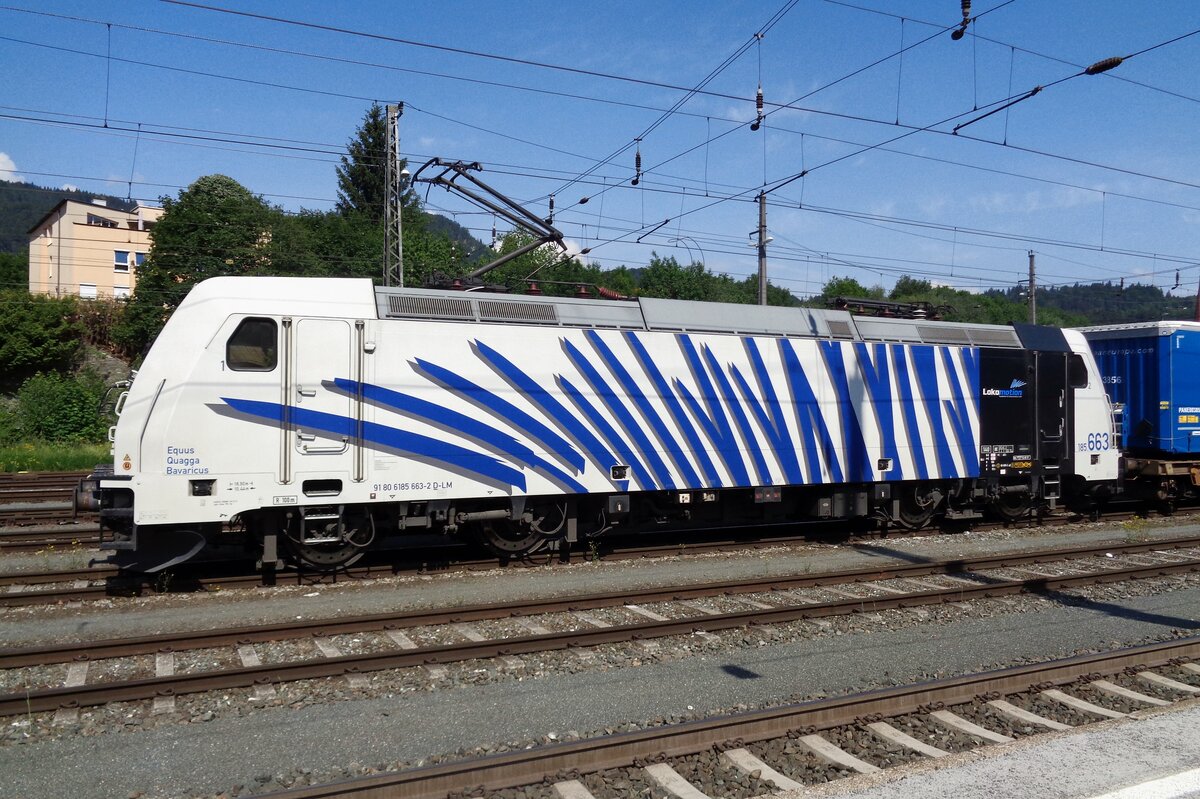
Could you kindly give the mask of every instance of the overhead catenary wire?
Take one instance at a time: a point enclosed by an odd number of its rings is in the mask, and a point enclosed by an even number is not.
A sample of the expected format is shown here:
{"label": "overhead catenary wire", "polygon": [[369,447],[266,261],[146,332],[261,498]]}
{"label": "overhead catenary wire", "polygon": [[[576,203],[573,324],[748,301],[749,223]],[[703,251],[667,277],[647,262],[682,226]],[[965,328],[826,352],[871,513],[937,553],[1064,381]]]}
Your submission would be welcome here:
{"label": "overhead catenary wire", "polygon": [[[1019,147],[1014,145],[958,134],[963,138],[991,145],[1004,147],[1041,156],[1065,161],[1167,183],[1200,189],[1199,185],[1176,179],[1150,174],[1136,170],[1108,165],[1028,147]],[[826,84],[787,104],[766,104],[774,106],[771,113],[785,109],[798,110],[829,117],[914,129],[909,126],[885,120],[871,118],[860,115],[848,114],[819,109],[796,106],[799,101],[837,83],[878,63],[881,63],[894,55],[881,59],[848,75]],[[118,58],[117,60],[148,67],[187,72],[201,76],[297,91],[311,91],[318,94],[375,102],[372,98],[322,90],[314,90],[266,81],[229,76],[196,70],[185,70],[181,68],[156,64],[149,62]],[[88,55],[103,59],[103,55],[89,52],[0,36],[0,40],[8,40]],[[713,96],[750,102],[749,98],[741,98],[734,95],[712,92],[697,92]],[[697,148],[691,148],[652,168],[656,169]],[[955,135],[948,131],[925,131],[933,133],[942,133],[946,135]],[[680,87],[673,87],[668,84],[657,84],[664,87],[685,90]],[[736,128],[732,128],[725,133],[719,135],[715,138],[722,138]],[[1164,42],[1146,50],[1155,49],[1171,42]],[[918,42],[905,48],[910,49],[922,43]],[[1174,41],[1187,36],[1177,37]]]}
{"label": "overhead catenary wire", "polygon": [[[797,202],[780,197],[776,202],[783,207],[790,207],[815,213],[826,214],[856,221],[892,224],[923,229],[941,230],[958,234],[977,236],[1020,242],[1026,246],[1034,244],[1084,250],[1099,251],[1139,258],[1155,258],[1188,264],[1195,260],[1187,256],[1174,256],[1126,249],[1122,250],[1109,247],[1103,249],[1085,242],[1074,242],[1000,231],[973,229],[965,226],[940,223],[852,211],[848,209],[837,209],[808,205],[802,206]],[[623,229],[623,235],[635,235],[642,230],[634,222],[631,227]],[[60,177],[79,179],[84,176],[60,175]],[[977,246],[971,243],[959,241],[963,246]],[[738,237],[730,237],[730,241],[739,241]],[[597,232],[602,226],[596,225]]]}
{"label": "overhead catenary wire", "polygon": [[[681,200],[686,198],[686,192],[682,191],[677,191],[679,192],[675,192],[676,196],[680,197]],[[649,189],[651,184],[649,179],[643,180],[643,188]],[[875,149],[885,149],[883,148],[877,148]],[[657,214],[655,218],[658,218]]]}

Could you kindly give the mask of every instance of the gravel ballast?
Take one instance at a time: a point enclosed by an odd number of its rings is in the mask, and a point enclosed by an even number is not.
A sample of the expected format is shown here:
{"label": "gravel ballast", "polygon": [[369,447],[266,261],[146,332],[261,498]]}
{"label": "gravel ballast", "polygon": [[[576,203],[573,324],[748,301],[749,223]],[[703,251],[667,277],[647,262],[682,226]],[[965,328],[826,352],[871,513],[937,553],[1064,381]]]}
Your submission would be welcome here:
{"label": "gravel ballast", "polygon": [[[1045,610],[1031,626],[1029,614],[999,619],[969,619],[897,630],[841,635],[799,642],[619,669],[459,686],[447,690],[400,693],[389,697],[267,709],[244,715],[228,714],[151,731],[119,732],[0,747],[0,769],[7,777],[0,795],[18,797],[62,796],[109,797],[142,790],[151,796],[211,795],[238,785],[263,791],[280,787],[273,775],[291,775],[299,759],[306,769],[332,778],[351,762],[366,764],[414,763],[457,750],[495,746],[497,741],[544,740],[551,733],[561,739],[571,730],[626,729],[643,723],[742,705],[754,706],[790,696],[807,697],[985,669],[1003,662],[1018,662],[1169,635],[1200,612],[1200,590],[1192,589],[1168,595],[1132,599],[1121,615],[1106,609],[1060,606]],[[266,783],[254,778],[272,774]]]}
{"label": "gravel ballast", "polygon": [[[254,700],[249,690],[177,699],[175,712],[151,716],[144,702],[81,710],[79,722],[56,728],[50,715],[8,720],[0,736],[0,796],[178,796],[256,793],[479,749],[484,751],[580,736],[580,732],[631,729],[711,712],[941,676],[1172,635],[1195,627],[1200,597],[1195,581],[1175,578],[1171,595],[1154,595],[1148,583],[1101,587],[1045,599],[1027,597],[851,616],[581,651],[523,656],[517,666],[472,661],[448,666],[443,674],[410,668],[368,675],[367,689],[352,689],[344,678],[278,686],[274,699]],[[1128,531],[1085,527],[1069,534],[1016,531],[879,542],[850,547],[783,548],[746,554],[411,577],[383,581],[113,601],[81,608],[12,608],[0,613],[0,646],[21,646],[45,640],[80,640],[188,629],[618,589],[646,585],[857,568],[894,559],[938,559],[967,554],[1124,540],[1177,536],[1190,531],[1164,526]],[[255,646],[264,663],[313,650],[308,641]],[[201,667],[211,655],[176,654],[177,671]],[[485,633],[524,634],[506,621],[479,625]],[[364,635],[335,639],[345,653],[366,645]],[[614,619],[630,620],[629,610],[609,609]],[[38,675],[38,684],[62,680],[63,666],[55,677]]]}

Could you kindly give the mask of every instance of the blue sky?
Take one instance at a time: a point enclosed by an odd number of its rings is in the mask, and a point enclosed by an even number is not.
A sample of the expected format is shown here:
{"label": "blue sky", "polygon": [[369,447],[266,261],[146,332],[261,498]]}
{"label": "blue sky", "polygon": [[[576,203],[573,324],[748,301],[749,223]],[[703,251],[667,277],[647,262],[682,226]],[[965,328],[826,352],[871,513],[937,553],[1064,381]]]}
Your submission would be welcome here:
{"label": "blue sky", "polygon": [[[974,0],[975,19],[960,42],[941,30],[962,20],[959,0],[900,3],[872,0],[772,2],[433,3],[198,0],[200,4],[305,23],[299,25],[153,0],[0,0],[0,176],[156,200],[209,173],[224,173],[287,210],[331,208],[336,196],[335,163],[371,102],[405,102],[400,145],[412,168],[435,156],[483,163],[482,179],[543,215],[554,192],[559,228],[603,266],[644,265],[655,251],[740,277],[756,272],[757,193],[767,190],[770,278],[803,297],[837,274],[888,287],[905,274],[969,290],[1008,286],[1027,276],[1027,250],[1036,251],[1040,284],[1127,280],[1151,283],[1191,295],[1200,279],[1200,80],[1200,4],[1187,0],[1130,3],[1122,0]],[[436,188],[427,203],[490,241],[493,221]],[[952,134],[952,129],[1039,85],[1044,91]],[[1107,74],[1078,75],[1089,63],[1137,53]],[[760,80],[768,113],[759,131],[750,130]],[[641,150],[644,177],[633,187],[635,147]],[[404,44],[397,39],[501,57]]]}

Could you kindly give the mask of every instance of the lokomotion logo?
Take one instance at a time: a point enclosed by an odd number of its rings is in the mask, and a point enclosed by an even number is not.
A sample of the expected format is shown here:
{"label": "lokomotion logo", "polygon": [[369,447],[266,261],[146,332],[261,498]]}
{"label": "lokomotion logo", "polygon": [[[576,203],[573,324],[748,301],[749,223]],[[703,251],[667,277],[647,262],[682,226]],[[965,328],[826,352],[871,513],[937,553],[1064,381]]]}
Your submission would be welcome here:
{"label": "lokomotion logo", "polygon": [[1024,393],[1024,388],[1027,384],[1025,380],[1013,379],[1011,383],[1010,387],[1004,389],[990,388],[985,388],[981,391],[983,396],[1009,397],[1023,397]]}

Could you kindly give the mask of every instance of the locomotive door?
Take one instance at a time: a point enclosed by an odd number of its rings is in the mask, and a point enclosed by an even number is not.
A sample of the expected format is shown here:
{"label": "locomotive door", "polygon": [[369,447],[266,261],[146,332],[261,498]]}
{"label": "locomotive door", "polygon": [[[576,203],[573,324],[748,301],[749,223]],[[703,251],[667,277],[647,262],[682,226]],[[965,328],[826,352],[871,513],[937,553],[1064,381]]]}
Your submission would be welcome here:
{"label": "locomotive door", "polygon": [[1037,374],[1036,379],[1037,401],[1037,420],[1039,455],[1043,462],[1049,461],[1054,466],[1066,456],[1067,406],[1067,384],[1066,353],[1041,351],[1037,355]]}
{"label": "locomotive door", "polygon": [[353,435],[353,402],[351,396],[335,388],[333,382],[335,378],[351,377],[351,329],[348,321],[332,319],[301,319],[296,324],[294,342],[294,371],[291,394],[294,447],[300,455],[334,455],[347,452]]}

